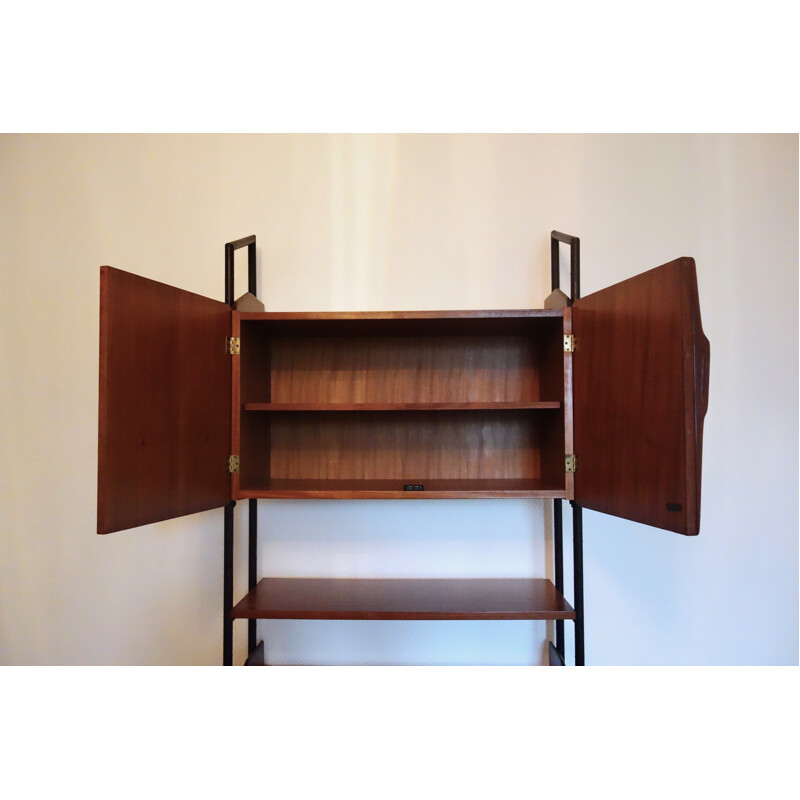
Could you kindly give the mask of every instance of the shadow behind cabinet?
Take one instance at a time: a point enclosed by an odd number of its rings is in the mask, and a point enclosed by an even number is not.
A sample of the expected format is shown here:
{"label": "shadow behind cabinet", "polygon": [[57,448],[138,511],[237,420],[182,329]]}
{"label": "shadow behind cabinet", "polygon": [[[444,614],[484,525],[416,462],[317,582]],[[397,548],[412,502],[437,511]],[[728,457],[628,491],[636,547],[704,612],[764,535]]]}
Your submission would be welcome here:
{"label": "shadow behind cabinet", "polygon": [[[707,404],[709,347],[701,328],[694,261],[684,257],[555,310],[323,313],[236,312],[229,305],[108,267],[101,267],[98,533],[108,533],[225,505],[229,525],[235,500],[250,499],[252,519],[259,498],[554,498],[691,536],[699,532],[702,424]],[[250,593],[226,613],[226,637],[233,618],[410,619],[576,619],[557,586],[544,579],[387,580],[255,579],[255,552],[251,553]],[[254,292],[255,238],[250,236],[251,288]],[[251,622],[250,651],[256,646]]]}

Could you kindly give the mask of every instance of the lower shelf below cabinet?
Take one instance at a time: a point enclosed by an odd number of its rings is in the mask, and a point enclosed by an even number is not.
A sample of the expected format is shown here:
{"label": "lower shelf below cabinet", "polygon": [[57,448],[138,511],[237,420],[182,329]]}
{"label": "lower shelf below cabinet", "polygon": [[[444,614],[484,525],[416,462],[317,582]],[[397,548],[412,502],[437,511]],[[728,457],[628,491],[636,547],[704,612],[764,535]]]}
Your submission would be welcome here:
{"label": "lower shelf below cabinet", "polygon": [[548,579],[333,579],[311,578],[264,578],[232,610],[232,618],[270,619],[421,620],[552,620],[575,619],[575,612]]}

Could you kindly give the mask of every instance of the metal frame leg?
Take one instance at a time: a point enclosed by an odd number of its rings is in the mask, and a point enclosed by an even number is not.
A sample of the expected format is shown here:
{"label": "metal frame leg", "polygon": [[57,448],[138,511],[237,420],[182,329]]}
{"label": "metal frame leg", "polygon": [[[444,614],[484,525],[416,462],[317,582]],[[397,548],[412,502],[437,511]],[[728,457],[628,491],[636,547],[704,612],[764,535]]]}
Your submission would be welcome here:
{"label": "metal frame leg", "polygon": [[[571,501],[573,513],[573,586],[575,618],[575,666],[585,666],[584,638],[583,542],[582,509],[577,502]],[[560,289],[560,260],[559,243],[562,242],[570,246],[570,305],[580,298],[580,238],[553,230],[551,234],[551,290]],[[554,502],[554,531],[555,583],[557,590],[563,594],[563,522],[561,501],[557,499]],[[556,651],[564,662],[564,628],[563,621],[556,621]]]}
{"label": "metal frame leg", "polygon": [[235,241],[225,244],[225,302],[233,308],[235,302],[234,295],[234,254],[236,250],[248,246],[248,291],[256,297],[256,236],[252,235]]}
{"label": "metal frame leg", "polygon": [[[563,595],[564,591],[563,546],[563,532],[562,503],[561,499],[554,499],[553,508],[555,571],[555,584],[557,591]],[[555,647],[563,664],[565,659],[564,620],[556,620],[556,638]]]}
{"label": "metal frame leg", "polygon": [[[257,580],[257,556],[258,536],[257,513],[257,499],[250,498],[248,506],[249,512],[248,569],[248,589],[251,590],[255,587]],[[257,632],[256,628],[257,624],[257,619],[250,619],[248,622],[248,653],[252,654],[255,650],[257,646]]]}
{"label": "metal frame leg", "polygon": [[583,546],[582,507],[577,503],[573,502],[573,553],[574,585],[575,635],[575,666],[585,666],[584,635],[584,607],[583,574]]}
{"label": "metal frame leg", "polygon": [[223,605],[224,609],[223,632],[223,666],[231,666],[233,662],[233,620],[231,616],[233,605],[233,588],[234,512],[236,501],[232,501],[224,507],[224,566]]}
{"label": "metal frame leg", "polygon": [[[224,612],[223,643],[223,665],[230,666],[233,662],[233,622],[231,615],[233,604],[233,587],[234,509],[237,501],[233,501],[225,507],[224,530]],[[235,303],[234,294],[234,255],[236,250],[244,247],[248,247],[248,291],[256,297],[256,236],[252,235],[247,237],[225,244],[225,302],[233,308]],[[249,511],[248,560],[248,589],[252,591],[257,581],[257,556],[258,542],[257,499],[250,499],[248,507]],[[257,647],[257,620],[248,620],[248,661],[251,660]]]}

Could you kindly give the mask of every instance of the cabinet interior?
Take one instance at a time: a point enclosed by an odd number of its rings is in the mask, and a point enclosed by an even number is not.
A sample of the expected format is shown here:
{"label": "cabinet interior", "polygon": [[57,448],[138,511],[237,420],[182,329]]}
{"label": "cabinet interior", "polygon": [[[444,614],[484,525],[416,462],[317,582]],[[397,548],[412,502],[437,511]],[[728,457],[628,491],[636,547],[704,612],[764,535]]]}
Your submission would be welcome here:
{"label": "cabinet interior", "polygon": [[[376,319],[340,318],[271,319],[269,314],[240,314],[241,346],[239,408],[240,451],[239,497],[291,495],[295,492],[341,496],[467,496],[477,493],[489,495],[557,496],[564,493],[564,365],[562,316],[548,312],[527,316]],[[408,484],[423,487],[422,491],[405,491]]]}

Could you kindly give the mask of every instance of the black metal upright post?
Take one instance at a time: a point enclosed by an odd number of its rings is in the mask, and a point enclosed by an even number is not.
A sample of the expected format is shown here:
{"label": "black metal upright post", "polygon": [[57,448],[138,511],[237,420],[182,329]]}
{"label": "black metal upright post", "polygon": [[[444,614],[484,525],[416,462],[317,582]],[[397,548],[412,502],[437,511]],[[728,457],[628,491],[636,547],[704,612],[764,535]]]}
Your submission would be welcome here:
{"label": "black metal upright post", "polygon": [[[233,509],[236,501],[232,501],[225,509],[224,580],[224,610],[225,618],[223,638],[223,665],[232,665],[233,649],[233,622],[231,616],[233,605],[233,554],[234,522]],[[257,296],[256,273],[256,236],[253,235],[225,244],[225,302],[234,309],[234,255],[236,250],[246,246],[248,250],[248,292]],[[248,507],[249,511],[248,560],[248,589],[254,589],[257,579],[257,552],[258,546],[257,499],[250,499]],[[251,618],[248,622],[248,653],[252,654],[256,647],[256,620]]]}
{"label": "black metal upright post", "polygon": [[554,234],[558,232],[551,232],[551,291],[554,291],[560,288],[560,263],[559,240]]}
{"label": "black metal upright post", "polygon": [[248,291],[256,297],[256,235],[251,235],[225,244],[225,302],[232,307],[234,306],[234,252],[243,247],[248,246]]}
{"label": "black metal upright post", "polygon": [[[563,549],[563,534],[562,503],[560,499],[553,499],[555,574],[555,583],[557,591],[563,596],[564,590]],[[564,620],[556,620],[556,649],[563,664],[565,660]]]}
{"label": "black metal upright post", "polygon": [[[585,666],[584,637],[583,548],[582,508],[576,501],[571,501],[573,516],[573,586],[575,618],[575,666]],[[580,298],[580,241],[578,237],[556,231],[551,231],[551,280],[553,289],[559,288],[560,274],[559,241],[570,246],[570,305]],[[561,500],[554,500],[554,543],[556,567],[556,588],[563,593],[563,552],[562,509]],[[556,648],[563,661],[564,654],[563,622],[557,622]]]}
{"label": "black metal upright post", "polygon": [[[256,498],[250,498],[248,506],[249,528],[248,551],[248,589],[251,590],[256,586],[257,578],[257,559],[258,537],[257,508],[258,503]],[[248,622],[248,653],[252,653],[255,649],[257,645],[256,637],[257,633],[256,627],[257,623],[257,619],[250,619]]]}
{"label": "black metal upright post", "polygon": [[[563,532],[562,501],[558,499],[553,499],[553,508],[554,553],[555,563],[555,584],[557,591],[563,595],[564,591],[563,548]],[[555,236],[551,234],[551,292],[560,288],[560,264],[559,241]],[[565,659],[564,620],[556,620],[556,639],[555,646],[563,665]]]}
{"label": "black metal upright post", "polygon": [[231,616],[231,611],[233,607],[233,562],[234,510],[236,502],[232,501],[224,507],[224,567],[223,598],[224,612],[223,637],[223,666],[233,666],[233,620]]}
{"label": "black metal upright post", "polygon": [[578,237],[571,237],[570,250],[570,279],[571,289],[570,296],[572,304],[580,298],[580,241]]}
{"label": "black metal upright post", "polygon": [[582,519],[582,508],[577,502],[573,502],[573,549],[574,583],[575,637],[575,666],[585,666],[584,637],[584,607],[583,584],[583,542]]}

